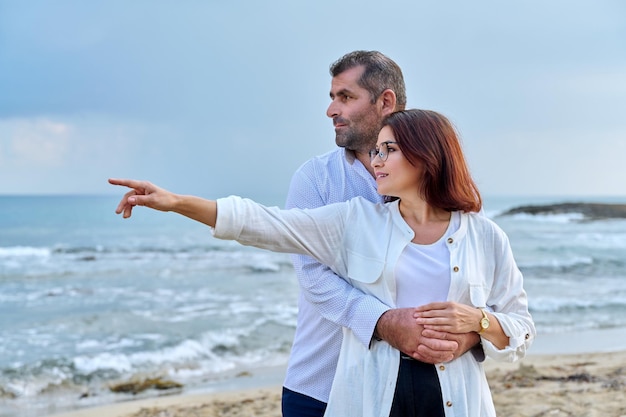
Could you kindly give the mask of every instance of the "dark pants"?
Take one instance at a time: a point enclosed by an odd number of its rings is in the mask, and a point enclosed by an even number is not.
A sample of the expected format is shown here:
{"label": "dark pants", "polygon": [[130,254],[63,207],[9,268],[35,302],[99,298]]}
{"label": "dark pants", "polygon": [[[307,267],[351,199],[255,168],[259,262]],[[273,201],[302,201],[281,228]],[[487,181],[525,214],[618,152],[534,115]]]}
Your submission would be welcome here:
{"label": "dark pants", "polygon": [[444,417],[444,412],[443,403],[440,385],[437,373],[434,365],[421,362],[401,354],[400,364],[397,382],[390,417]]}
{"label": "dark pants", "polygon": [[282,413],[283,417],[323,417],[327,404],[313,398],[300,393],[295,392],[283,387],[282,396]]}
{"label": "dark pants", "polygon": [[[413,359],[402,354],[391,412],[389,417],[444,417],[443,401],[438,376],[434,365],[421,362]],[[283,417],[323,417],[326,407],[326,403],[288,389],[283,386],[282,401],[282,411]]]}

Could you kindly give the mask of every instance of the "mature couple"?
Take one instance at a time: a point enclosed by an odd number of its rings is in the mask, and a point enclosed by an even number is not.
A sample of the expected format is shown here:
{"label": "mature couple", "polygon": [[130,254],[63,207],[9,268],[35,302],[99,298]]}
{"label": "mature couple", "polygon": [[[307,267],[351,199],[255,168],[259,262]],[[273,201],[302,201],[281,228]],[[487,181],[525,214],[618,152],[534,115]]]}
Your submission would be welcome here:
{"label": "mature couple", "polygon": [[308,161],[293,175],[286,210],[264,207],[249,200],[234,197],[215,201],[174,194],[145,181],[109,180],[112,184],[130,187],[116,211],[129,218],[135,205],[176,212],[213,227],[215,236],[276,251],[295,253],[294,264],[301,287],[297,328],[283,390],[283,416],[493,416],[495,411],[481,362],[485,353],[493,358],[510,361],[523,357],[535,334],[520,273],[517,269],[505,234],[493,223],[477,213],[481,210],[481,197],[470,175],[456,133],[445,116],[429,111],[407,109],[403,75],[396,63],[377,51],[354,51],[331,65],[331,103],[326,111],[335,126],[337,149]]}

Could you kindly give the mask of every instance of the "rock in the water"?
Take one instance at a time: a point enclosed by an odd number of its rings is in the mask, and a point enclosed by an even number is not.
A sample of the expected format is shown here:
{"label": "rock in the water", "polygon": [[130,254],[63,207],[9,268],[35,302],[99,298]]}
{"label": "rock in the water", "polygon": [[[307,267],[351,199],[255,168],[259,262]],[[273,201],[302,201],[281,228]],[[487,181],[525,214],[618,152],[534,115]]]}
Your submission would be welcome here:
{"label": "rock in the water", "polygon": [[506,211],[501,215],[510,215],[522,213],[535,215],[540,214],[560,214],[579,213],[589,220],[593,220],[617,218],[626,218],[626,204],[587,203],[575,203],[565,203],[541,205],[531,205],[515,207]]}

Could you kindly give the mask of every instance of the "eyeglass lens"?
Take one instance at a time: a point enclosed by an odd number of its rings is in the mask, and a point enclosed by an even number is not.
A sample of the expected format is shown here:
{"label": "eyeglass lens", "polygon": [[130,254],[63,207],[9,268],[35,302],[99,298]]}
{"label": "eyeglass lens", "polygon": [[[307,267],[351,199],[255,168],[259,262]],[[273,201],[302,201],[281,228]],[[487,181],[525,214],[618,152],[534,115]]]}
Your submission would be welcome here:
{"label": "eyeglass lens", "polygon": [[379,149],[374,149],[370,150],[370,160],[373,160],[377,155],[383,162],[387,160],[388,154],[388,143],[386,142],[382,142],[378,148]]}

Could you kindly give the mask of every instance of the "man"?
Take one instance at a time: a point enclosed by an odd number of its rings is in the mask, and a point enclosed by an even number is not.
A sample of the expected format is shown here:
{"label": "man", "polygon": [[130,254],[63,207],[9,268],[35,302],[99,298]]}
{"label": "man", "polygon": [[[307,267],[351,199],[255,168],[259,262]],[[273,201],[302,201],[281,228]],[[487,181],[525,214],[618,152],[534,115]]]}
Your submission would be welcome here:
{"label": "man", "polygon": [[[283,390],[283,417],[323,416],[333,380],[342,340],[342,326],[352,331],[365,346],[369,346],[373,338],[384,340],[406,354],[427,363],[447,362],[465,352],[480,341],[477,334],[458,335],[446,334],[425,330],[414,322],[413,309],[392,309],[374,297],[364,294],[336,275],[327,267],[306,256],[294,256],[294,265],[301,288],[297,326]],[[287,207],[313,208],[361,196],[371,201],[380,202],[370,162],[369,151],[374,148],[383,118],[394,111],[404,109],[406,102],[404,79],[399,65],[378,51],[355,51],[347,54],[331,65],[332,84],[330,94],[331,101],[326,114],[331,118],[335,127],[337,149],[308,161],[297,170],[292,179],[287,200]]]}

